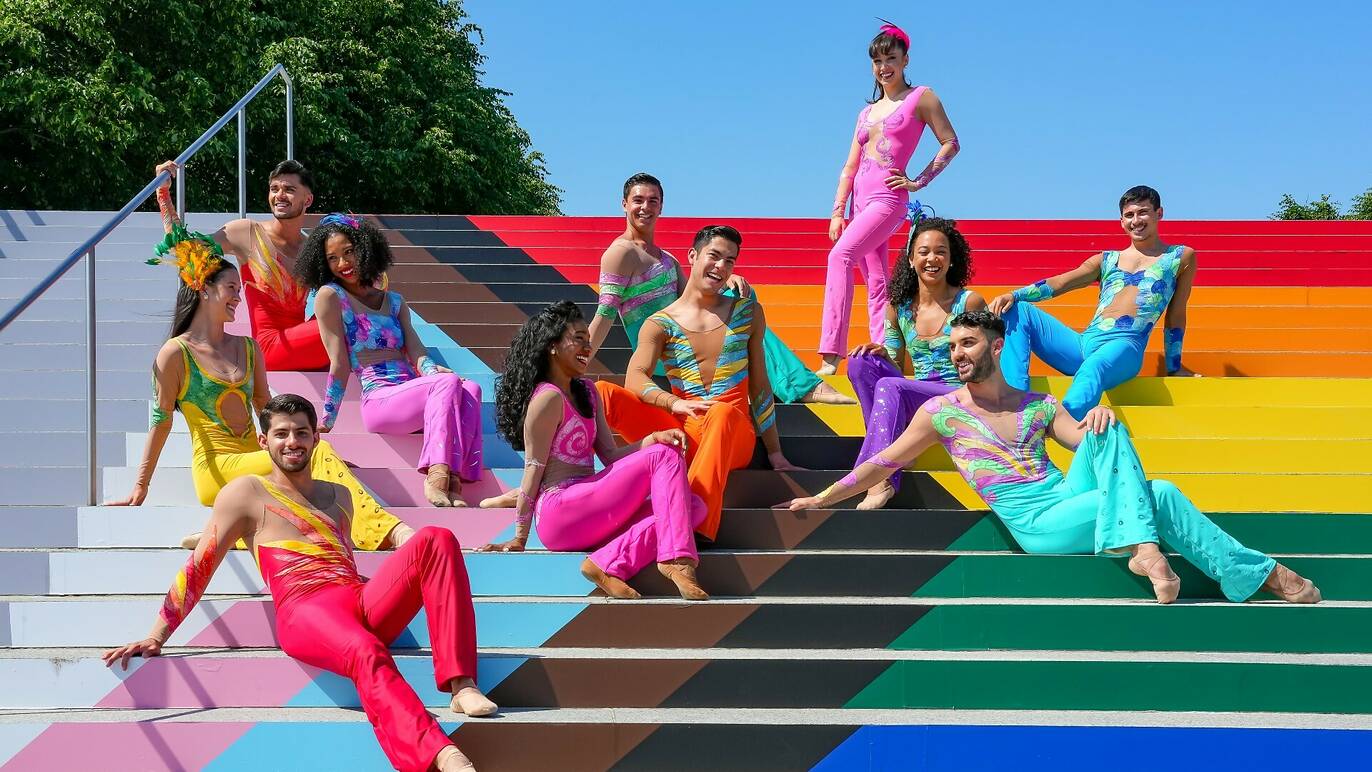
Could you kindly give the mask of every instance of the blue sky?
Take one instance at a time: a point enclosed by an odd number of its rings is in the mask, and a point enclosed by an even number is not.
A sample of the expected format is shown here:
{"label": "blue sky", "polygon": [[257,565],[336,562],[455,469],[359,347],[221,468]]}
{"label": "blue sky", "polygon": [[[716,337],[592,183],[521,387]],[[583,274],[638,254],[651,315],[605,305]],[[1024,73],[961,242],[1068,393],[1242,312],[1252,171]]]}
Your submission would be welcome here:
{"label": "blue sky", "polygon": [[[464,8],[485,33],[486,84],[512,92],[507,102],[546,159],[552,180],[563,189],[567,214],[615,214],[623,179],[637,170],[651,171],[665,181],[667,215],[826,216],[856,117],[873,84],[865,48],[881,16],[897,21],[913,38],[909,79],[933,87],[944,101],[964,151],[920,197],[945,216],[973,218],[1110,218],[1122,190],[1140,182],[1158,187],[1173,218],[1264,218],[1287,191],[1304,200],[1328,192],[1345,204],[1372,183],[1372,3],[1215,1],[878,3],[795,2],[553,3],[530,0],[467,0]],[[921,170],[938,145],[927,131],[909,171]]]}

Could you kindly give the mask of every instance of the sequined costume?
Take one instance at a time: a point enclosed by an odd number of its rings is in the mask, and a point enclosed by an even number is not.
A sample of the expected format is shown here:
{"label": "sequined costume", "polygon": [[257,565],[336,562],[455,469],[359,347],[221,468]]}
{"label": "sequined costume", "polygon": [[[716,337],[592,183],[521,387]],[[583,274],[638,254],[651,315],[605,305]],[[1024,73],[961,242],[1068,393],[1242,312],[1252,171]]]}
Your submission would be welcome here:
{"label": "sequined costume", "polygon": [[[921,337],[916,330],[915,300],[907,301],[896,309],[897,323],[893,325],[886,320],[883,339],[887,357],[867,354],[850,358],[848,373],[863,412],[866,436],[857,458],[858,465],[888,447],[909,424],[919,406],[931,397],[948,393],[958,388],[960,383],[951,361],[949,340],[952,318],[964,310],[971,291],[962,288],[956,297],[938,333],[931,338]],[[904,378],[896,364],[901,361],[903,352],[909,352],[912,368],[912,378]],[[891,485],[899,487],[900,476],[898,470],[890,479]]]}
{"label": "sequined costume", "polygon": [[[671,254],[662,249],[661,259],[645,272],[630,276],[608,273],[599,276],[600,291],[596,315],[612,319],[618,314],[631,346],[636,345],[643,321],[664,309],[677,299],[681,276],[679,264]],[[785,403],[797,403],[821,384],[821,380],[769,328],[763,341],[769,379],[776,400]]]}
{"label": "sequined costume", "polygon": [[[208,507],[228,481],[244,475],[265,475],[271,471],[272,465],[268,452],[259,448],[251,419],[240,430],[235,430],[224,417],[223,406],[227,400],[241,401],[244,415],[250,415],[253,403],[253,376],[257,347],[251,339],[243,338],[246,349],[244,375],[237,381],[222,380],[204,371],[182,339],[175,338],[180,347],[186,375],[175,403],[188,424],[192,445],[192,475],[198,499]],[[384,510],[364,488],[329,444],[321,441],[313,453],[311,470],[314,477],[344,485],[352,492],[354,506],[352,534],[354,543],[363,549],[376,550],[399,520]]]}
{"label": "sequined costume", "polygon": [[273,250],[260,225],[253,223],[250,227],[256,248],[241,256],[241,272],[253,335],[261,349],[268,370],[315,371],[327,369],[330,359],[321,339],[316,318],[306,319],[305,308],[307,293],[273,254]]}
{"label": "sequined costume", "polygon": [[[479,384],[454,374],[434,371],[421,375],[405,356],[405,339],[400,317],[403,301],[398,293],[385,291],[381,310],[373,310],[351,297],[343,287],[335,283],[328,285],[339,298],[350,367],[362,387],[361,414],[367,432],[387,434],[408,434],[422,429],[424,435],[417,469],[425,473],[432,464],[445,464],[464,481],[473,482],[480,478],[482,465],[481,392]],[[342,388],[325,405],[323,424],[332,427],[342,395]],[[396,357],[359,365],[359,353],[380,351],[395,352]]]}
{"label": "sequined costume", "polygon": [[[582,416],[567,396],[562,393],[563,415],[550,449],[549,462],[585,470],[585,474],[542,486],[534,504],[534,524],[541,542],[549,549],[561,551],[594,550],[589,558],[605,573],[626,581],[652,563],[697,557],[693,529],[705,519],[706,507],[701,498],[690,491],[685,460],[677,448],[658,443],[624,456],[595,474],[593,468],[599,402],[590,383],[583,382],[592,399],[592,415]],[[537,385],[534,394],[559,390],[554,384],[544,382]]]}
{"label": "sequined costume", "polygon": [[[1078,333],[1031,303],[1053,296],[1044,281],[1014,291],[1016,301],[1003,316],[1006,325],[1005,346],[1000,358],[1002,372],[1008,384],[1015,389],[1028,389],[1031,352],[1060,373],[1075,375],[1061,405],[1078,420],[1100,401],[1102,393],[1135,377],[1140,371],[1148,338],[1156,322],[1164,315],[1175,291],[1184,247],[1179,245],[1171,247],[1146,268],[1129,274],[1119,267],[1117,251],[1103,252],[1100,277],[1100,300],[1095,314],[1083,333]],[[1135,314],[1107,316],[1115,298],[1128,287],[1136,288]],[[1180,367],[1180,340],[1178,335],[1175,356]]]}
{"label": "sequined costume", "polygon": [[1239,603],[1258,591],[1273,569],[1276,561],[1237,542],[1199,511],[1171,482],[1147,479],[1125,427],[1116,423],[1102,433],[1086,432],[1066,476],[1049,460],[1045,437],[1058,409],[1058,401],[1049,394],[1026,393],[1017,411],[1016,433],[1007,441],[958,401],[957,393],[933,398],[923,406],[959,472],[988,504],[1027,553],[1096,554],[1115,552],[1139,543],[1159,542],[1177,552],[1218,583],[1227,598]]}
{"label": "sequined costume", "polygon": [[851,204],[852,218],[829,253],[826,277],[821,333],[818,350],[820,354],[842,356],[848,352],[848,331],[853,299],[852,267],[857,266],[867,282],[870,337],[873,343],[881,343],[883,336],[889,272],[888,243],[907,213],[908,191],[887,189],[885,182],[893,170],[904,170],[915,150],[925,126],[918,116],[917,106],[927,87],[913,88],[885,118],[871,120],[872,104],[865,107],[858,117],[855,138],[861,147],[861,160],[853,182]]}

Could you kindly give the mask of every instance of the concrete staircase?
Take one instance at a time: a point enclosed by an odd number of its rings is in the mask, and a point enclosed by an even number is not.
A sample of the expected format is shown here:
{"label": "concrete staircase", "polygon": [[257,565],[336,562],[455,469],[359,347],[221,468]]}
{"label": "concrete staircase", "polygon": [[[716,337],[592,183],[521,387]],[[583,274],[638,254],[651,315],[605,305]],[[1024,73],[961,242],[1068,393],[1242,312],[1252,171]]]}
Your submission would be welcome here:
{"label": "concrete staircase", "polygon": [[[1197,768],[1308,769],[1355,765],[1372,747],[1372,584],[1372,270],[1372,232],[1346,224],[1168,223],[1168,236],[1203,250],[1186,360],[1200,371],[1288,377],[1139,379],[1109,395],[1134,433],[1151,473],[1174,481],[1236,537],[1318,580],[1328,602],[1317,607],[1222,603],[1215,585],[1179,560],[1184,602],[1161,608],[1119,560],[1023,555],[938,452],[917,461],[891,510],[788,513],[769,506],[835,481],[852,463],[863,431],[856,407],[779,406],[778,421],[788,457],[817,471],[781,475],[756,466],[731,478],[720,539],[699,570],[713,601],[685,605],[653,571],[634,581],[648,599],[608,602],[577,574],[578,554],[466,555],[477,603],[482,684],[504,708],[498,719],[459,720],[434,689],[422,616],[395,645],[400,669],[481,769],[1088,769]],[[189,440],[179,419],[143,508],[85,507],[82,282],[66,278],[0,339],[0,512],[0,769],[381,769],[387,766],[347,681],[294,662],[274,648],[271,609],[249,555],[234,552],[162,658],[137,663],[127,673],[104,669],[98,652],[143,635],[184,555],[174,544],[205,521],[188,475]],[[419,333],[443,361],[493,394],[493,377],[513,330],[544,303],[568,297],[591,306],[598,252],[620,226],[606,218],[381,217],[401,260],[390,276],[421,318]],[[176,276],[140,263],[161,234],[155,216],[136,215],[99,250],[101,486],[108,496],[127,492],[147,428],[149,363],[165,335]],[[745,220],[741,272],[754,282],[779,334],[801,353],[814,344],[825,238],[814,220]],[[351,404],[329,438],[366,484],[407,523],[450,527],[467,548],[510,535],[513,512],[419,507],[418,437],[366,435]],[[964,224],[979,261],[978,290],[1021,284],[1117,241],[1110,223],[981,222]],[[0,220],[0,308],[12,302],[104,219],[96,213],[7,213]],[[486,410],[486,479],[467,488],[471,499],[513,484],[523,461],[495,436]],[[320,400],[321,374],[271,373],[271,387]],[[595,367],[610,378],[624,368],[628,343],[616,328]],[[663,221],[662,243],[682,258],[695,220]],[[1086,295],[1055,300],[1055,311],[1076,323],[1090,303]],[[191,226],[208,231],[227,217],[192,214]],[[360,554],[364,574],[385,555]],[[1040,383],[1061,395],[1065,378]]]}

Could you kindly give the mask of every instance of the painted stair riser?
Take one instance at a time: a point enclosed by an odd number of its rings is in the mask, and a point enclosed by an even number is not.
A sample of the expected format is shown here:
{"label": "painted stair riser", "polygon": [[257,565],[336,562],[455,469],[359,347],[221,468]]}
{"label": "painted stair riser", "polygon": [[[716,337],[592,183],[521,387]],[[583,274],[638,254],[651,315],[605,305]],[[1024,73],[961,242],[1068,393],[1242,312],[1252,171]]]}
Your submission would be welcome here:
{"label": "painted stair riser", "polygon": [[[701,554],[699,572],[703,587],[719,596],[805,597],[812,596],[858,597],[1001,598],[1152,598],[1147,581],[1128,572],[1123,561],[1100,557],[1009,554],[717,553]],[[164,592],[187,558],[183,550],[136,551],[111,549],[64,552],[0,552],[0,594],[27,595],[154,594]],[[578,571],[582,553],[534,553],[519,555],[467,553],[465,559],[474,594],[484,596],[509,595],[580,597],[593,589]],[[1302,556],[1283,558],[1281,562],[1317,583],[1327,600],[1372,600],[1372,557],[1331,558]],[[207,590],[216,594],[263,593],[263,584],[247,551],[230,552]],[[1182,598],[1220,598],[1217,586],[1184,560],[1175,557],[1171,562],[1182,581]],[[674,597],[674,587],[650,566],[631,582],[648,596]],[[386,553],[358,553],[361,574],[374,574]]]}
{"label": "painted stair riser", "polygon": [[[1140,651],[1371,654],[1372,612],[1367,607],[1295,606],[1272,604],[1183,604],[1166,607],[1144,600],[1126,601],[1033,603],[1001,601],[967,604],[926,604],[870,599],[864,602],[739,602],[685,603],[662,599],[639,602],[613,602],[593,598],[513,602],[478,598],[475,602],[479,646],[509,648],[557,647],[570,648],[655,649],[737,648],[830,650],[879,649],[934,651],[1040,650],[1130,652]],[[160,608],[160,598],[149,596],[116,600],[31,600],[0,604],[9,634],[8,647],[114,647],[142,636]],[[273,608],[267,598],[229,599],[205,598],[172,637],[170,645],[236,649],[276,647]],[[402,650],[431,645],[422,612],[393,645]]]}

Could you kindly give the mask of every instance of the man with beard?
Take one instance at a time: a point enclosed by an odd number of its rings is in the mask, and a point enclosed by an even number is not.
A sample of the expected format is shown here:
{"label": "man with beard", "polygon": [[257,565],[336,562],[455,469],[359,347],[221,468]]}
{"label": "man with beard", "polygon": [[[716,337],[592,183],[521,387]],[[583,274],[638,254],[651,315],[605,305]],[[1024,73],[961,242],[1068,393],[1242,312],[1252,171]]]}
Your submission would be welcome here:
{"label": "man with beard", "polygon": [[[817,496],[798,498],[789,503],[791,511],[827,507],[868,489],[907,465],[935,442],[943,442],[959,472],[990,506],[1026,552],[1054,554],[1129,554],[1128,570],[1150,580],[1159,603],[1170,603],[1178,597],[1181,585],[1160,548],[1162,541],[1215,580],[1229,600],[1241,603],[1261,589],[1292,603],[1318,603],[1322,597],[1313,583],[1261,553],[1246,548],[1209,520],[1171,482],[1147,480],[1128,434],[1106,406],[1094,407],[1079,421],[1068,414],[1053,396],[1014,389],[1005,382],[998,360],[1005,345],[1005,323],[987,310],[962,313],[953,319],[949,354],[963,386],[954,392],[927,400],[897,441]],[[1049,437],[1076,453],[1066,476],[1048,458],[1045,440]]]}
{"label": "man with beard", "polygon": [[285,653],[307,664],[345,676],[354,682],[362,705],[390,762],[399,770],[473,770],[401,675],[387,648],[422,607],[426,613],[438,690],[452,693],[452,708],[469,716],[488,716],[498,708],[476,688],[476,629],[469,582],[457,540],[449,530],[426,526],[397,550],[367,582],[358,574],[349,536],[352,504],[348,487],[310,477],[310,460],[318,440],[316,411],[304,397],[287,394],[272,398],[259,412],[259,445],[269,453],[273,467],[268,475],[239,477],[223,488],[193,554],[175,580],[148,637],[104,653],[105,664],[126,667],[131,656],[154,657],[198,601],[230,547],[241,537],[252,551],[274,603],[277,638]]}
{"label": "man with beard", "polygon": [[[766,324],[761,306],[753,298],[724,295],[742,244],[739,232],[730,226],[710,225],[697,232],[688,255],[690,275],[682,296],[645,320],[622,387],[601,380],[596,385],[610,427],[628,442],[635,442],[656,431],[681,428],[687,436],[688,479],[692,490],[706,502],[707,517],[695,530],[706,539],[714,540],[720,523],[724,488],[731,470],[748,465],[759,434],[774,470],[798,469],[785,459],[774,424],[774,404],[763,347]],[[651,378],[657,362],[662,361],[673,390],[664,392]]]}
{"label": "man with beard", "polygon": [[[268,204],[273,219],[262,223],[247,218],[230,221],[212,235],[226,254],[235,254],[242,277],[253,333],[268,370],[325,370],[331,362],[320,336],[317,320],[304,318],[308,291],[294,279],[294,264],[304,240],[302,233],[305,214],[313,202],[313,177],[299,161],[285,160],[278,164],[269,175]],[[165,220],[172,210],[169,189],[162,189],[157,197]],[[158,170],[168,169],[174,177],[178,170],[176,164],[169,162],[159,165]]]}

